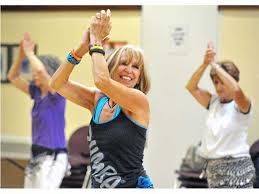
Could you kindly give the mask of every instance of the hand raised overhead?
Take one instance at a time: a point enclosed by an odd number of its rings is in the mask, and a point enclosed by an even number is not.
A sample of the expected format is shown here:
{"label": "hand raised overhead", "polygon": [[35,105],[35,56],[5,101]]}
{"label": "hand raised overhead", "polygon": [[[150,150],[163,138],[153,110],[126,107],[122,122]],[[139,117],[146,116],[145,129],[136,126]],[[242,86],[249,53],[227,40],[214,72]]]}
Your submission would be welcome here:
{"label": "hand raised overhead", "polygon": [[105,12],[103,9],[100,13],[96,13],[96,16],[92,16],[90,24],[90,43],[93,44],[102,44],[102,43],[107,37],[110,34],[111,28],[112,27],[110,19],[111,19],[111,12],[109,9]]}
{"label": "hand raised overhead", "polygon": [[24,51],[27,56],[32,53],[34,54],[35,44],[32,40],[30,35],[27,31],[26,33],[25,31],[24,36],[22,43],[22,46]]}

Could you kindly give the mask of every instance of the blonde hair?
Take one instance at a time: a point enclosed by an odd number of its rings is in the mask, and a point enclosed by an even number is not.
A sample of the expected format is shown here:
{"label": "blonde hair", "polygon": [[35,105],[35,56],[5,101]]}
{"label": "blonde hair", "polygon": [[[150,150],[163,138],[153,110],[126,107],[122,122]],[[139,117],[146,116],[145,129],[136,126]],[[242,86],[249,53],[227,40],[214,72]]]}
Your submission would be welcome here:
{"label": "blonde hair", "polygon": [[150,89],[150,80],[149,76],[147,72],[147,68],[145,64],[144,57],[142,49],[139,48],[131,45],[126,45],[117,49],[107,57],[106,62],[107,60],[108,67],[111,77],[120,64],[120,60],[123,52],[126,52],[127,56],[127,63],[128,63],[132,60],[133,56],[137,56],[138,60],[138,64],[140,68],[140,75],[138,84],[136,84],[134,88],[135,88],[141,91],[145,94],[147,94]]}

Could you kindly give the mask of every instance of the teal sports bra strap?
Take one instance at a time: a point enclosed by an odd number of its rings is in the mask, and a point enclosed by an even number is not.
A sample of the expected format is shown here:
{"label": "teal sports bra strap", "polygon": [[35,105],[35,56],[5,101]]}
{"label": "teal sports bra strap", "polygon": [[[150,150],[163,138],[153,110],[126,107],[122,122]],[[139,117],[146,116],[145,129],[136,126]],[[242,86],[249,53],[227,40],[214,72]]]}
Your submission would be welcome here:
{"label": "teal sports bra strap", "polygon": [[102,96],[98,101],[97,103],[95,112],[94,117],[94,121],[97,123],[99,123],[99,118],[102,110],[104,106],[108,100],[108,97],[106,96]]}
{"label": "teal sports bra strap", "polygon": [[[106,96],[102,96],[98,101],[96,107],[96,109],[94,115],[94,120],[96,123],[100,123],[99,120],[101,113],[102,110],[104,106],[107,102],[110,99]],[[118,116],[121,110],[120,106],[118,106],[115,111],[115,113],[112,118],[111,120]]]}

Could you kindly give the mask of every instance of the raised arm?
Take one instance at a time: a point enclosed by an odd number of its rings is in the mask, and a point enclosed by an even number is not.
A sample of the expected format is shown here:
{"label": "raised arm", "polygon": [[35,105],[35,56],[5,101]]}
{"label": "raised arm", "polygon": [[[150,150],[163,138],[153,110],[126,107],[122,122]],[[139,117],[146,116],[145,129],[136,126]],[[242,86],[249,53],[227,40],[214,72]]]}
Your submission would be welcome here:
{"label": "raised arm", "polygon": [[[42,80],[49,80],[50,78],[50,76],[45,68],[43,64],[40,60],[35,54],[34,49],[35,51],[35,44],[30,35],[27,31],[24,35],[23,44],[22,44],[25,54],[29,61],[29,63],[31,67],[34,79],[36,78],[36,79],[38,78]],[[54,94],[56,92],[50,87],[49,86],[47,82],[46,87],[47,85],[47,89],[50,93]],[[42,77],[44,77],[47,79],[42,79]]]}
{"label": "raised arm", "polygon": [[[75,64],[71,64],[67,59],[58,69],[54,74],[51,79],[50,82],[50,86],[60,94],[72,102],[90,110],[92,112],[94,108],[94,105],[97,89],[92,87],[87,87],[73,81],[69,79],[71,73],[75,67]],[[86,30],[84,34],[83,35],[83,39],[81,43],[79,45],[73,52],[76,57],[80,60],[88,51],[89,43],[89,30]]]}
{"label": "raised arm", "polygon": [[208,44],[208,47],[205,54],[203,63],[200,66],[194,73],[191,78],[188,82],[186,86],[186,88],[192,95],[203,107],[207,108],[209,104],[209,102],[211,98],[211,94],[206,90],[199,88],[199,86],[198,85],[204,72],[208,66],[214,59],[215,54],[211,44]]}
{"label": "raised arm", "polygon": [[35,54],[34,52],[35,46],[35,44],[31,38],[30,34],[27,31],[24,35],[23,43],[23,47],[25,54],[27,57],[29,61],[33,72],[40,71],[44,71],[45,69],[44,65],[42,63]]}
{"label": "raised arm", "polygon": [[246,113],[249,111],[251,104],[250,100],[249,99],[243,91],[236,80],[230,75],[219,65],[215,63],[212,63],[211,65],[213,70],[217,75],[223,83],[223,84],[227,86],[227,88],[231,91],[233,98],[241,112]]}
{"label": "raised arm", "polygon": [[[138,90],[133,88],[130,88],[112,79],[109,73],[108,66],[106,61],[104,57],[101,53],[94,52],[91,57],[93,64],[93,75],[95,84],[103,93],[111,98],[115,102],[125,109],[137,115],[146,115],[143,113],[149,113],[149,107],[148,100],[145,94]],[[90,31],[90,39],[91,45],[102,45],[101,40],[110,32],[111,26],[110,20],[111,14],[109,9],[106,13],[103,9],[100,13],[96,13],[96,17],[92,17]]]}
{"label": "raised arm", "polygon": [[25,53],[23,49],[23,41],[21,41],[20,44],[19,49],[19,53],[14,63],[11,67],[8,73],[8,78],[11,83],[16,87],[25,93],[29,95],[29,85],[28,81],[24,79],[20,76],[21,70],[22,61],[23,61],[25,57]]}

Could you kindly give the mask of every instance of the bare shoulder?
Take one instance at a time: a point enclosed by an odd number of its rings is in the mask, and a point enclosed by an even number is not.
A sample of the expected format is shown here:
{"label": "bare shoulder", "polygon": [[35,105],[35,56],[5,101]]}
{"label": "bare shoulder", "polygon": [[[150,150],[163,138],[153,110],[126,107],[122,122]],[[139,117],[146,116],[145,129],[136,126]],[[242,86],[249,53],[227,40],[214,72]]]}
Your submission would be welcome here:
{"label": "bare shoulder", "polygon": [[142,116],[149,118],[150,110],[150,108],[148,96],[141,91],[137,89],[133,88],[132,87],[132,92],[135,93],[136,98],[131,101],[134,101],[130,103],[136,103],[136,109],[135,107],[134,111],[128,110],[129,114],[134,115],[137,117]]}

